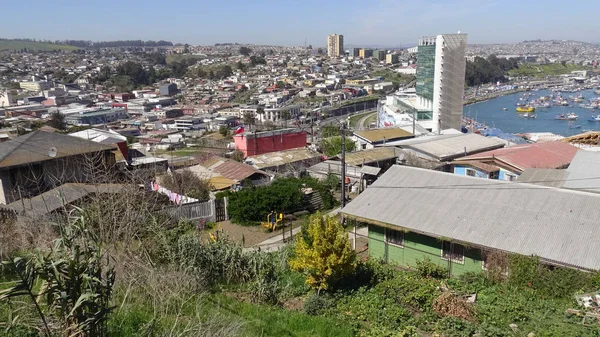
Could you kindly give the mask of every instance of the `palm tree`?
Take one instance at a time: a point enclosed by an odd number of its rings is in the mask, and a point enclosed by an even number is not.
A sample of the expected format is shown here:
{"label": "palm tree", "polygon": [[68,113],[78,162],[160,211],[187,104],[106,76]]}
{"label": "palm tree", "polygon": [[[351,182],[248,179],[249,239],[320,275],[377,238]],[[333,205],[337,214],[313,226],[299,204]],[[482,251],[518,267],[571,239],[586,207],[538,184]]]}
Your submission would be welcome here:
{"label": "palm tree", "polygon": [[263,107],[262,106],[258,106],[256,110],[256,114],[260,116],[259,120],[263,123],[264,123],[264,117],[265,111]]}
{"label": "palm tree", "polygon": [[284,110],[281,114],[281,116],[284,121],[285,128],[286,126],[287,128],[287,122],[288,120],[291,116],[290,112],[288,110]]}

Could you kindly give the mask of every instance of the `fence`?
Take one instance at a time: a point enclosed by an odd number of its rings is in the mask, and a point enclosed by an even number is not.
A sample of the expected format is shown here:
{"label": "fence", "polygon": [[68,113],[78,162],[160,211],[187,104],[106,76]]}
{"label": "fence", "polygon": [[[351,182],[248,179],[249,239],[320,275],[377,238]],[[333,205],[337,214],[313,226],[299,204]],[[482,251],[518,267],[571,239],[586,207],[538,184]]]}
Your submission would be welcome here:
{"label": "fence", "polygon": [[225,200],[212,200],[205,202],[196,202],[179,205],[165,207],[162,212],[164,212],[175,221],[184,220],[194,220],[205,219],[214,222],[227,220],[227,213],[226,209],[227,205],[226,197]]}

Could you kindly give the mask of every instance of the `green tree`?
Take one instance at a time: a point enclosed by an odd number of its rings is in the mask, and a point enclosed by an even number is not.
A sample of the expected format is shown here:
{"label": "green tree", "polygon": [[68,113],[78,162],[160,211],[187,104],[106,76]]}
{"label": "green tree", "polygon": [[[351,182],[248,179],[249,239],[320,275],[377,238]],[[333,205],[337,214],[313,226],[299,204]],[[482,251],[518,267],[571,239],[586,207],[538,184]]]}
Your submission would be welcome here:
{"label": "green tree", "polygon": [[229,128],[227,126],[224,125],[220,126],[219,131],[219,132],[222,136],[227,137],[229,134]]}
{"label": "green tree", "polygon": [[246,125],[252,126],[256,124],[255,123],[256,119],[254,114],[250,112],[248,112],[243,115],[243,123]]}
{"label": "green tree", "polygon": [[243,162],[245,158],[244,154],[241,150],[237,149],[235,149],[231,156],[231,160],[232,159],[238,162]]}
{"label": "green tree", "polygon": [[51,114],[50,119],[45,123],[49,126],[58,130],[63,131],[67,130],[68,126],[66,122],[66,118],[65,115],[59,112],[56,112]]}
{"label": "green tree", "polygon": [[318,55],[322,55],[323,53],[323,48],[319,48],[318,47],[317,52]]}
{"label": "green tree", "polygon": [[248,56],[252,53],[252,49],[244,46],[243,46],[239,48],[239,52],[241,55]]}
{"label": "green tree", "polygon": [[306,283],[314,289],[318,291],[330,289],[335,282],[353,273],[357,266],[355,253],[351,246],[348,236],[342,225],[339,217],[322,216],[320,211],[310,217],[308,225],[304,234],[308,240],[300,236],[294,248],[295,255],[289,262],[291,269],[303,273],[306,279]]}
{"label": "green tree", "polygon": [[[341,142],[342,139],[340,135],[327,138],[322,138],[320,142],[320,146],[321,150],[324,154],[328,156],[332,156],[339,155],[341,152],[342,147]],[[345,137],[345,147],[347,152],[355,151],[356,143],[352,139]]]}
{"label": "green tree", "polygon": [[200,200],[201,201],[208,201],[212,187],[212,186],[207,179],[202,179],[188,169],[180,171],[175,171],[161,177],[160,180],[162,186],[176,193]]}
{"label": "green tree", "polygon": [[264,107],[260,106],[258,106],[256,110],[257,117],[258,116],[260,116],[259,120],[264,121],[264,116],[265,112]]}

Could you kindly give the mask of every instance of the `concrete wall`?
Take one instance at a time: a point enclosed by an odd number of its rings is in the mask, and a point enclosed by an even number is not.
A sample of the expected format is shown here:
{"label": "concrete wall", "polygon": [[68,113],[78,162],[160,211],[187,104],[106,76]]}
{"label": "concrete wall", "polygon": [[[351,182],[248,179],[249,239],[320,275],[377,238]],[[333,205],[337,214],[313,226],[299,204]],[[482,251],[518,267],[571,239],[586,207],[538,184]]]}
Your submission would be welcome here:
{"label": "concrete wall", "polygon": [[428,258],[433,262],[445,267],[450,267],[452,276],[459,275],[468,272],[478,272],[482,270],[482,256],[480,249],[471,249],[465,246],[464,255],[464,262],[461,263],[452,261],[452,263],[442,258],[442,241],[435,238],[422,235],[416,233],[408,232],[404,233],[404,246],[400,247],[385,242],[385,229],[379,226],[369,225],[369,254],[371,258],[380,259],[389,263],[395,263],[401,266],[408,267],[415,267],[417,261]]}

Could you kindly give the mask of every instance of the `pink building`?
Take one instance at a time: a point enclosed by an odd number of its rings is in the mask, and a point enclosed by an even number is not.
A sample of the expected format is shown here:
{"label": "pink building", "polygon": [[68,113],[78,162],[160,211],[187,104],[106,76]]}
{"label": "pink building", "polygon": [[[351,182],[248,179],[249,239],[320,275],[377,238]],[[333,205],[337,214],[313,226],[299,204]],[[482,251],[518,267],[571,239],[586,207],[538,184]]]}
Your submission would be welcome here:
{"label": "pink building", "polygon": [[233,136],[236,148],[242,151],[245,157],[257,155],[289,149],[305,147],[307,143],[306,139],[307,135],[306,131],[299,129],[291,129],[285,129],[261,132],[246,132]]}

